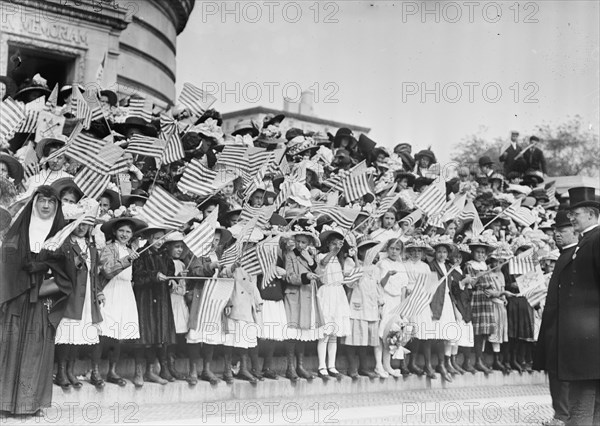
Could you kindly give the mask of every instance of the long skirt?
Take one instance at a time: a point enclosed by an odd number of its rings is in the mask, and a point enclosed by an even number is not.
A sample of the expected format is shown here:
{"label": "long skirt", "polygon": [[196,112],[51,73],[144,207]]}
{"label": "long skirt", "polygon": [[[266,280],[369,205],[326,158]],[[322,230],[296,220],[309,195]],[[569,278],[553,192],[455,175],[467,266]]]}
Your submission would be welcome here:
{"label": "long skirt", "polygon": [[135,298],[131,283],[129,280],[121,278],[120,274],[109,281],[103,292],[106,299],[106,303],[101,309],[101,313],[103,320],[100,324],[100,335],[109,337],[118,340],[126,340],[139,339],[139,323],[137,307]]}
{"label": "long skirt", "polygon": [[254,322],[249,322],[242,320],[238,320],[227,318],[226,323],[226,331],[223,345],[238,348],[244,348],[244,349],[256,347],[258,343],[259,330],[260,328],[258,324]]}
{"label": "long skirt", "polygon": [[477,289],[473,292],[472,303],[472,317],[473,331],[475,335],[488,335],[493,333],[496,327],[493,306],[493,302],[485,295],[483,290]]}
{"label": "long skirt", "polygon": [[260,338],[268,340],[282,341],[287,339],[287,320],[285,308],[283,300],[278,301],[264,300],[261,313],[262,319],[260,322]]}
{"label": "long skirt", "polygon": [[501,343],[508,342],[508,324],[506,306],[502,303],[497,303],[493,303],[494,314],[496,321],[496,328],[494,332],[487,338],[490,343]]}
{"label": "long skirt", "polygon": [[528,303],[526,298],[522,296],[509,298],[507,307],[508,323],[508,337],[510,338],[526,340],[533,338],[534,330],[533,309]]}
{"label": "long skirt", "polygon": [[52,379],[54,358],[55,330],[48,318],[48,311],[42,299],[35,303],[29,303],[30,290],[0,307],[0,410],[9,412],[13,414],[34,414],[41,408],[49,407],[52,399]]}
{"label": "long skirt", "polygon": [[99,343],[99,329],[98,325],[93,323],[92,316],[91,283],[88,275],[86,290],[81,319],[62,318],[56,330],[56,344],[89,345],[93,345]]}

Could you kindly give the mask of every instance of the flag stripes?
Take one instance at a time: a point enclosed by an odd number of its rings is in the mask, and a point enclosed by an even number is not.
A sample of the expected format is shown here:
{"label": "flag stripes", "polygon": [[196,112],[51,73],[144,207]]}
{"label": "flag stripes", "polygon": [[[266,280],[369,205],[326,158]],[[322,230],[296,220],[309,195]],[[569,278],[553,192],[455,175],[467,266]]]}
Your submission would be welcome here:
{"label": "flag stripes", "polygon": [[24,120],[19,124],[15,130],[15,133],[35,133],[37,128],[37,124],[39,117],[39,111],[33,111],[28,111]]}
{"label": "flag stripes", "polygon": [[190,329],[195,329],[199,323],[202,329],[200,335],[208,335],[217,332],[221,329],[222,317],[225,307],[229,300],[233,292],[234,286],[234,279],[228,278],[212,278],[205,281],[200,299],[198,322],[189,324]]}
{"label": "flag stripes", "polygon": [[79,133],[74,140],[66,146],[66,155],[84,165],[99,173],[108,173],[112,165],[113,164],[107,164],[102,162],[98,155],[106,142],[89,135]]}
{"label": "flag stripes", "polygon": [[177,131],[173,131],[168,139],[166,146],[161,157],[161,164],[169,164],[180,160],[185,157],[185,153],[179,136]]}
{"label": "flag stripes", "polygon": [[445,185],[441,179],[436,179],[433,183],[426,188],[415,200],[415,206],[417,207],[429,216],[442,212],[446,202]]}
{"label": "flag stripes", "polygon": [[152,105],[151,101],[145,98],[136,97],[132,97],[129,101],[127,110],[130,117],[137,117],[149,122],[152,120]]}
{"label": "flag stripes", "polygon": [[256,253],[263,275],[263,277],[261,285],[263,289],[270,284],[277,275],[276,274],[277,261],[279,246],[279,235],[265,240],[256,246]]}
{"label": "flag stripes", "polygon": [[510,259],[509,260],[509,274],[515,274],[521,275],[535,270],[535,261],[533,258],[533,249],[530,249]]}
{"label": "flag stripes", "polygon": [[194,229],[184,237],[184,242],[189,249],[197,257],[207,256],[211,250],[215,232],[219,210],[217,206],[201,223],[199,226]]}
{"label": "flag stripes", "polygon": [[399,222],[405,222],[410,226],[414,226],[416,222],[417,222],[423,217],[423,213],[421,210],[417,209],[411,213],[400,220]]}
{"label": "flag stripes", "polygon": [[349,176],[342,181],[342,187],[345,199],[349,202],[356,200],[362,197],[368,193],[372,193],[370,182],[366,172],[362,172],[358,174],[353,174]]}
{"label": "flag stripes", "polygon": [[82,121],[83,126],[85,129],[89,129],[92,118],[92,111],[88,103],[83,96],[79,90],[78,85],[74,84],[72,87],[72,101],[75,107],[75,116]]}
{"label": "flag stripes", "polygon": [[195,115],[199,117],[216,102],[217,98],[192,84],[185,82],[183,88],[178,98],[178,102],[190,110]]}
{"label": "flag stripes", "polygon": [[178,189],[184,193],[191,193],[200,196],[206,196],[211,194],[215,189],[212,184],[217,175],[216,171],[210,169],[201,163],[201,161],[197,159],[192,159],[192,160],[185,169],[182,177],[178,184]]}
{"label": "flag stripes", "polygon": [[167,142],[161,139],[140,135],[134,135],[131,139],[125,151],[129,153],[139,155],[157,158],[162,158],[167,144]]}
{"label": "flag stripes", "polygon": [[522,200],[518,199],[517,201],[504,210],[503,214],[509,218],[520,224],[524,226],[529,226],[535,222],[536,217],[534,213],[526,207],[522,207],[521,204]]}
{"label": "flag stripes", "polygon": [[364,274],[364,271],[362,267],[355,267],[346,275],[344,275],[344,278],[342,283],[343,285],[347,285],[361,279]]}
{"label": "flag stripes", "polygon": [[25,112],[21,104],[9,97],[0,104],[0,143],[7,143],[13,136],[16,130],[23,120],[25,120],[26,116]]}
{"label": "flag stripes", "polygon": [[479,235],[483,232],[484,228],[478,213],[472,201],[470,199],[465,205],[462,211],[458,216],[459,219],[465,221],[472,220],[471,229],[474,235]]}
{"label": "flag stripes", "polygon": [[74,181],[84,194],[89,197],[96,199],[101,196],[108,187],[110,180],[110,176],[106,174],[97,172],[90,168],[84,167],[74,176]]}
{"label": "flag stripes", "polygon": [[350,229],[352,225],[355,221],[360,211],[355,209],[338,207],[339,206],[330,206],[320,204],[322,205],[313,205],[311,212],[317,217],[322,215],[326,215],[333,219],[334,223],[335,223],[340,227],[346,230]]}
{"label": "flag stripes", "polygon": [[392,207],[393,207],[397,200],[399,199],[400,195],[399,193],[395,194],[389,195],[386,196],[382,199],[378,208],[374,214],[374,216],[378,218],[382,216]]}
{"label": "flag stripes", "polygon": [[200,213],[198,210],[182,203],[163,188],[159,186],[155,186],[148,200],[142,208],[139,215],[140,219],[146,221],[149,225],[170,228],[178,228]]}

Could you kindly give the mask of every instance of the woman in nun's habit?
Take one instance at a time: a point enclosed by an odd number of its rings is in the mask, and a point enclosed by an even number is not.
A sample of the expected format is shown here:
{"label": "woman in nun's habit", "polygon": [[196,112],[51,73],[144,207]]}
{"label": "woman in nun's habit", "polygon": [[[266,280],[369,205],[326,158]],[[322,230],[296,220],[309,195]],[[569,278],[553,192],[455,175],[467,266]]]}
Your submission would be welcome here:
{"label": "woman in nun's habit", "polygon": [[45,185],[37,188],[19,216],[4,237],[0,251],[0,352],[0,410],[15,414],[35,414],[42,408],[50,406],[52,395],[52,379],[54,356],[54,345],[56,324],[51,323],[50,317],[51,305],[40,293],[45,273],[56,265],[56,257],[41,249],[44,242],[65,226],[60,201],[55,189]]}

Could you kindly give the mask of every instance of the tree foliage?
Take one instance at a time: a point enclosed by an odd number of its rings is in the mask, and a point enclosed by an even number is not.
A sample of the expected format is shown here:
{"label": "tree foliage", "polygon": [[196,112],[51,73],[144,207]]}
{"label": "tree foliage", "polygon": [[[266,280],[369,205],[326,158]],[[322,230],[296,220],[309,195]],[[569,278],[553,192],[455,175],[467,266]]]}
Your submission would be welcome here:
{"label": "tree foliage", "polygon": [[[599,136],[585,126],[580,116],[575,116],[557,125],[546,124],[535,126],[534,134],[541,138],[539,146],[544,153],[546,159],[549,176],[571,176],[578,175],[596,177],[600,175],[600,153]],[[469,164],[476,168],[478,159],[482,156],[487,155],[501,168],[498,159],[501,149],[509,141],[498,138],[492,141],[486,139],[478,133],[466,136],[455,148],[452,160],[462,164]],[[518,143],[523,147],[528,145],[530,135],[525,135]]]}

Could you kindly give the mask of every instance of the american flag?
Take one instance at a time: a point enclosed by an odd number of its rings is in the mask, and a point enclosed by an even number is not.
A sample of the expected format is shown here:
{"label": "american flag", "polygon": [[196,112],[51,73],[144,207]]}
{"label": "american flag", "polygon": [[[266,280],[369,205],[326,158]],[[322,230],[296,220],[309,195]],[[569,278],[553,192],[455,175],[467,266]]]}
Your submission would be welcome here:
{"label": "american flag", "polygon": [[96,80],[97,84],[101,87],[102,86],[102,82],[104,70],[108,52],[105,52],[105,53],[102,59],[96,72]]}
{"label": "american flag", "polygon": [[272,282],[277,275],[276,270],[280,236],[274,236],[259,243],[256,247],[256,252],[263,275],[262,284],[261,283],[263,289]]}
{"label": "american flag", "polygon": [[510,259],[509,260],[509,274],[521,275],[530,272],[534,271],[536,267],[536,263],[533,257],[534,251],[535,250],[532,248]]}
{"label": "american flag", "polygon": [[[433,294],[441,282],[438,279],[436,272],[429,272],[431,273],[408,274],[409,281],[415,281],[412,293],[402,301],[398,307],[394,311],[394,313],[407,320],[416,320],[421,313],[425,310],[430,303]],[[422,324],[418,324],[419,328],[423,326]]]}
{"label": "american flag", "polygon": [[249,178],[253,176],[248,184],[244,183],[245,188],[244,193],[244,199],[247,200],[263,183],[269,166],[265,164],[255,172],[248,173]]}
{"label": "american flag", "polygon": [[258,219],[256,220],[256,226],[261,229],[265,228],[273,213],[275,209],[275,205],[258,207],[253,207],[246,203],[243,207],[238,220],[240,223],[244,223],[250,221],[254,218]]}
{"label": "american flag", "polygon": [[254,276],[262,274],[263,272],[260,265],[256,250],[256,247],[250,247],[245,249],[240,259],[240,264],[249,275]]}
{"label": "american flag", "polygon": [[242,249],[244,244],[249,238],[258,221],[258,217],[254,217],[243,226],[238,236],[236,242],[232,246],[225,250],[220,260],[221,265],[226,266],[230,266],[240,259],[240,257],[242,254]]}
{"label": "american flag", "polygon": [[247,175],[249,168],[249,160],[247,152],[248,147],[243,145],[228,145],[230,146],[225,146],[216,163],[215,169],[228,169],[238,171],[243,176]]}
{"label": "american flag", "polygon": [[75,107],[75,116],[82,121],[83,127],[88,130],[92,119],[92,110],[86,100],[81,93],[77,85],[75,83],[72,87],[72,92],[73,94],[72,99],[74,103]]}
{"label": "american flag", "polygon": [[125,151],[128,153],[157,158],[162,158],[167,144],[167,142],[161,139],[137,134],[131,138]]}
{"label": "american flag", "polygon": [[57,106],[59,87],[57,82],[54,87],[51,93],[48,97],[46,101],[46,104],[50,106],[55,107]]}
{"label": "american flag", "polygon": [[7,143],[9,139],[11,139],[19,125],[26,117],[25,111],[21,104],[9,97],[0,104],[0,143]]}
{"label": "american flag", "polygon": [[89,168],[84,167],[74,176],[74,181],[85,195],[91,198],[97,199],[108,187],[110,180],[110,176],[104,173],[99,173]]}
{"label": "american flag", "polygon": [[556,198],[556,181],[552,181],[546,184],[545,183],[545,188],[546,196],[548,197],[549,203],[554,204],[558,204],[558,200]]}
{"label": "american flag", "polygon": [[120,173],[124,173],[128,171],[130,167],[127,159],[123,156],[125,151],[123,149],[111,142],[106,142],[102,149],[99,151],[99,156],[105,159],[108,163],[112,164],[109,171],[109,175],[116,175]]}
{"label": "american flag", "polygon": [[399,222],[405,222],[409,224],[409,226],[412,226],[417,222],[423,217],[423,213],[421,210],[417,209],[409,214],[409,215],[401,219]]}
{"label": "american flag", "polygon": [[[104,140],[97,139],[92,136],[84,134],[78,134],[71,143],[67,144],[66,154],[71,158],[99,173],[109,173],[116,160],[111,151],[102,151],[106,143]],[[106,153],[106,157],[102,155]]]}
{"label": "american flag", "polygon": [[151,226],[155,226],[169,228],[178,228],[200,214],[197,209],[179,201],[163,188],[159,186],[155,186],[151,193],[149,198],[140,211],[139,217]]}
{"label": "american flag", "polygon": [[344,275],[344,278],[342,284],[344,285],[348,285],[356,281],[361,279],[364,274],[364,269],[361,267],[354,267],[349,273]]}
{"label": "american flag", "polygon": [[373,188],[371,183],[366,172],[354,173],[349,176],[342,181],[342,185],[344,196],[348,202],[350,202],[358,199],[369,193],[373,193]]}
{"label": "american flag", "polygon": [[190,110],[192,114],[198,117],[202,116],[206,110],[210,108],[217,100],[214,96],[206,92],[190,83],[185,83],[179,97],[178,102]]}
{"label": "american flag", "polygon": [[442,223],[452,219],[457,217],[464,209],[466,202],[466,194],[460,194],[455,198],[447,202],[443,210]]}
{"label": "american flag", "polygon": [[141,118],[147,122],[150,122],[152,119],[152,102],[144,97],[132,97],[129,101],[127,110],[129,116]]}
{"label": "american flag", "polygon": [[415,206],[417,207],[429,216],[442,212],[446,202],[446,196],[445,185],[442,179],[438,178],[434,180],[434,182],[425,189],[415,200]]}
{"label": "american flag", "polygon": [[217,172],[208,168],[198,159],[192,159],[192,160],[185,169],[182,177],[178,184],[178,189],[184,193],[189,193],[201,196],[206,196],[215,191],[213,183],[217,175]]}
{"label": "american flag", "polygon": [[399,192],[398,194],[393,194],[385,196],[381,201],[379,206],[374,215],[376,218],[383,216],[390,208],[394,206],[394,205],[400,196]]}
{"label": "american flag", "polygon": [[160,133],[159,137],[166,140],[170,138],[173,133],[178,133],[177,124],[176,120],[167,114],[161,113],[160,118]]}
{"label": "american flag", "polygon": [[16,129],[15,132],[20,133],[35,133],[37,128],[37,124],[39,117],[39,111],[35,111],[31,110],[32,111],[27,111],[26,117]]}
{"label": "american flag", "polygon": [[373,247],[367,250],[363,264],[366,266],[371,265],[372,265],[376,257],[383,249],[386,243],[387,242],[380,242],[380,243]]}
{"label": "american flag", "polygon": [[348,174],[344,178],[339,174],[331,177],[327,180],[323,182],[323,185],[327,186],[334,190],[342,192],[343,190],[343,181],[349,177],[359,175],[367,172],[367,168],[366,161],[362,161],[348,170]]}
{"label": "american flag", "polygon": [[529,226],[535,222],[536,216],[532,211],[525,207],[521,207],[521,199],[519,199],[504,210],[503,214],[518,223],[524,226]]}
{"label": "american flag", "polygon": [[345,230],[350,229],[361,211],[349,208],[344,208],[336,206],[330,206],[322,204],[313,205],[311,212],[317,217],[322,215],[326,215],[333,219],[334,223]]}
{"label": "american flag", "polygon": [[198,257],[206,256],[210,252],[215,232],[219,210],[217,206],[195,229],[193,229],[190,233],[186,235],[183,241],[192,253]]}
{"label": "american flag", "polygon": [[39,161],[35,150],[32,145],[34,143],[30,142],[27,146],[23,157],[24,175],[26,179],[38,173],[39,171]]}
{"label": "american flag", "polygon": [[233,292],[234,286],[234,279],[228,278],[210,278],[205,281],[200,299],[199,315],[197,323],[188,325],[193,329],[199,323],[205,333],[200,333],[201,336],[205,334],[208,335],[221,329],[222,317],[224,310]]}
{"label": "american flag", "polygon": [[479,235],[483,232],[484,228],[478,213],[472,201],[470,199],[465,205],[462,211],[458,216],[458,218],[464,221],[472,220],[471,229],[474,235]]}
{"label": "american flag", "polygon": [[539,285],[530,287],[524,292],[521,295],[525,297],[532,308],[534,308],[538,305],[545,301],[547,294],[548,290],[544,283],[540,283]]}
{"label": "american flag", "polygon": [[184,158],[185,154],[182,144],[177,131],[174,131],[169,138],[166,145],[165,149],[161,158],[161,164],[169,164],[175,162]]}

